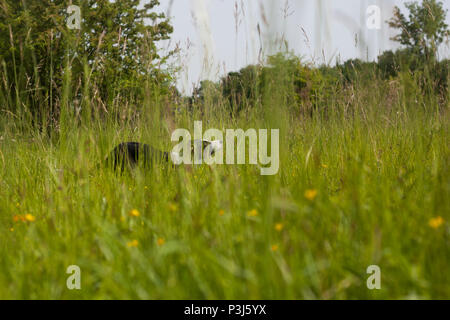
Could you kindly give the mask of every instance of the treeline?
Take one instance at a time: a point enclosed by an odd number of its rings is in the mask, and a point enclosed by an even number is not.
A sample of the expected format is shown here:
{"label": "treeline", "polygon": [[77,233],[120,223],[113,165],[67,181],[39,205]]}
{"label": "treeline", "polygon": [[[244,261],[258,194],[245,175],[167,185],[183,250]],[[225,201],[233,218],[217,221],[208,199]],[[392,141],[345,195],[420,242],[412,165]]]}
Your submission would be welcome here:
{"label": "treeline", "polygon": [[227,106],[231,112],[237,112],[259,104],[264,95],[271,95],[269,88],[273,88],[273,81],[277,82],[278,88],[282,93],[286,104],[299,111],[323,110],[332,103],[335,97],[353,87],[363,86],[369,90],[376,87],[385,87],[389,89],[389,83],[401,83],[406,103],[412,97],[419,95],[426,98],[422,103],[429,104],[447,105],[448,99],[449,59],[438,61],[437,52],[439,47],[449,36],[449,30],[445,20],[447,12],[440,1],[432,0],[424,0],[420,2],[408,2],[404,4],[409,14],[405,16],[398,7],[394,8],[393,17],[388,21],[388,25],[399,32],[392,39],[403,47],[395,52],[389,51],[385,52],[378,57],[377,62],[366,62],[355,58],[332,66],[315,67],[304,63],[298,58],[290,54],[280,54],[270,57],[264,66],[259,65],[249,66],[237,72],[231,72],[216,83],[204,80],[188,100],[190,105],[209,103],[204,97],[212,94],[215,99],[221,96],[227,100]]}
{"label": "treeline", "polygon": [[236,72],[231,72],[217,82],[202,81],[198,87],[194,89],[192,96],[188,98],[189,105],[216,102],[220,99],[226,99],[228,107],[232,113],[258,106],[265,95],[265,91],[271,81],[282,81],[276,86],[283,90],[286,99],[291,106],[308,110],[324,107],[333,95],[346,88],[357,86],[370,88],[375,82],[384,81],[412,81],[423,94],[436,96],[442,105],[448,102],[450,60],[446,59],[440,61],[427,59],[421,54],[407,48],[394,51],[386,51],[378,57],[377,62],[368,62],[357,59],[353,59],[331,66],[324,65],[317,67],[307,63],[303,63],[300,58],[292,54],[279,54],[269,57],[266,65],[250,65]]}

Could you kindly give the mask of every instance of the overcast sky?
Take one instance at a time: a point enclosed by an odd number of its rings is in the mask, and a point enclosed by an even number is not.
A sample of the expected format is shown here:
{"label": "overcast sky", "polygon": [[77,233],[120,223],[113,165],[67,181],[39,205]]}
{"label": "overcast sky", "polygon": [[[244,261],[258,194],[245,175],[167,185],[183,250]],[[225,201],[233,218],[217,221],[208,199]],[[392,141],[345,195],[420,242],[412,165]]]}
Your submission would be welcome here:
{"label": "overcast sky", "polygon": [[[177,45],[181,47],[182,53],[179,59],[183,67],[177,83],[178,89],[185,94],[190,94],[194,85],[198,84],[200,80],[207,79],[216,80],[228,72],[237,70],[249,64],[253,64],[263,61],[266,55],[288,48],[306,60],[318,63],[333,63],[337,59],[344,60],[358,57],[364,59],[373,60],[380,52],[397,47],[396,43],[389,40],[394,31],[389,28],[385,22],[391,17],[394,4],[404,10],[403,1],[386,0],[204,0],[162,0],[159,9],[170,16],[174,31],[170,40],[164,44],[164,48],[173,48]],[[449,44],[440,47],[440,57],[449,57]],[[376,9],[373,4],[379,8],[381,25],[381,29],[376,29]],[[445,9],[450,9],[450,1],[443,1]],[[450,18],[447,14],[447,24],[450,24]]]}

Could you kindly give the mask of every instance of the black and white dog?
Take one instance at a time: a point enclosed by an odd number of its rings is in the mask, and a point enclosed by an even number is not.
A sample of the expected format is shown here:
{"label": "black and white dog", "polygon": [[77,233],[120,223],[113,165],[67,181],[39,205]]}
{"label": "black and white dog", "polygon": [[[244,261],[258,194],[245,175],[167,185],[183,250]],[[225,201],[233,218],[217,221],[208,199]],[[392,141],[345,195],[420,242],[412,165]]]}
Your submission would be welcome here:
{"label": "black and white dog", "polygon": [[[155,164],[167,162],[173,165],[181,163],[183,158],[182,152],[173,152],[161,151],[150,146],[150,145],[138,142],[123,142],[115,147],[106,159],[106,164],[114,168],[114,170],[120,169],[122,171],[128,166],[142,165],[147,168]],[[196,145],[201,150],[203,156],[213,156],[215,153],[223,148],[222,141],[218,140],[211,141],[203,140],[191,140],[190,147],[192,159],[194,159],[194,150]]]}

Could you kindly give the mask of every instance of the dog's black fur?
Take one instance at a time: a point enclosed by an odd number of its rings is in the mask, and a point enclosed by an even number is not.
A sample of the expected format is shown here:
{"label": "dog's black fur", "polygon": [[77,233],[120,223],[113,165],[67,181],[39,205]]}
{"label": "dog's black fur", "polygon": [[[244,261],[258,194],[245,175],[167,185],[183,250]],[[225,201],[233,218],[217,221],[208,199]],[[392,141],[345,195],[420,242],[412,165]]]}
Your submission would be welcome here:
{"label": "dog's black fur", "polygon": [[[150,145],[138,142],[123,142],[115,147],[106,159],[107,166],[111,166],[115,170],[119,169],[124,172],[125,167],[133,167],[139,164],[147,168],[148,168],[157,163],[170,163],[174,168],[175,164],[171,161],[173,160],[171,156],[182,156],[183,152],[176,154],[158,150],[150,146]],[[211,143],[210,141],[202,140],[190,140],[190,148],[191,156],[194,157],[194,144],[199,143],[202,149],[202,153]],[[210,149],[211,155],[215,153],[215,149]]]}
{"label": "dog's black fur", "polygon": [[126,167],[130,166],[132,167],[141,164],[145,167],[150,167],[153,163],[170,162],[170,156],[168,152],[164,152],[156,149],[147,144],[136,142],[123,142],[118,145],[114,148],[110,154],[106,159],[106,164],[111,167],[115,170],[119,169],[123,172]]}

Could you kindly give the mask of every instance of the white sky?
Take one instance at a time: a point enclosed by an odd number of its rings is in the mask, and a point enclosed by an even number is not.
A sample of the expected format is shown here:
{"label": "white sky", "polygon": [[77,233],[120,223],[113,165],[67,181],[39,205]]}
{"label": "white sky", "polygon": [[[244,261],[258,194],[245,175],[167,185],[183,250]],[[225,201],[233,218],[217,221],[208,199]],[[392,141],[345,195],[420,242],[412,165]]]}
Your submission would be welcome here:
{"label": "white sky", "polygon": [[[388,0],[175,0],[162,0],[159,9],[169,15],[174,29],[171,40],[163,44],[164,49],[173,48],[177,45],[182,48],[182,54],[178,60],[183,66],[176,86],[184,94],[190,94],[194,85],[198,84],[200,80],[207,79],[215,80],[229,72],[237,70],[247,65],[263,60],[264,56],[284,49],[285,45],[306,61],[333,63],[337,57],[342,61],[356,57],[372,60],[382,51],[396,48],[397,44],[389,40],[394,31],[384,22],[392,16],[394,4],[403,9],[402,1]],[[370,5],[377,5],[380,9],[381,30],[370,30],[366,25],[367,16],[366,11]],[[449,57],[449,44],[440,47],[440,57]],[[443,0],[445,10],[450,8],[450,1]],[[446,21],[450,26],[450,10]],[[260,25],[261,35],[257,32]]]}

